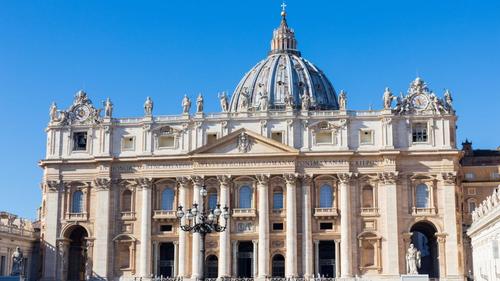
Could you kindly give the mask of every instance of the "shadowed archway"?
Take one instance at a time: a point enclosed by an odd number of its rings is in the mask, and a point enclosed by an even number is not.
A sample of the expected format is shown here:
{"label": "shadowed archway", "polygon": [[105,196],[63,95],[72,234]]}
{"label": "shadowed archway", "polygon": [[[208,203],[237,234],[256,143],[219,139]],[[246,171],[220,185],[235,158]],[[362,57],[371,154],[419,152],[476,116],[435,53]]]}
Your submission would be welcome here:
{"label": "shadowed archway", "polygon": [[419,274],[428,274],[430,278],[439,278],[439,264],[438,255],[439,257],[437,239],[435,235],[437,231],[436,227],[431,223],[426,221],[415,223],[411,228],[412,235],[411,240],[415,247],[420,251],[421,255],[421,266],[418,270]]}

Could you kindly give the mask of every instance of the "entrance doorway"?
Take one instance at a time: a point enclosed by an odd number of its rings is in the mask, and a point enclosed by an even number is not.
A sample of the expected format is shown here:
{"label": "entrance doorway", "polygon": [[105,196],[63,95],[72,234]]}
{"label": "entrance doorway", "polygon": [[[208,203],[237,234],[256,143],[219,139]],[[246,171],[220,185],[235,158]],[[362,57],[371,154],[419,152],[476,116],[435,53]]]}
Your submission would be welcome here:
{"label": "entrance doorway", "polygon": [[319,246],[319,272],[320,276],[327,278],[335,278],[335,266],[336,262],[335,251],[335,241],[320,241]]}
{"label": "entrance doorway", "polygon": [[285,259],[281,254],[277,254],[273,256],[272,261],[272,277],[277,277],[284,278],[285,276]]}
{"label": "entrance doorway", "polygon": [[85,280],[85,266],[87,258],[86,239],[88,235],[87,231],[81,226],[74,227],[69,236],[70,243],[69,247],[68,258],[68,266],[67,281],[81,281]]}
{"label": "entrance doorway", "polygon": [[237,276],[243,278],[248,278],[252,277],[253,250],[253,243],[248,241],[240,241],[238,247],[238,253],[237,258],[238,256],[237,271],[238,272]]}
{"label": "entrance doorway", "polygon": [[160,246],[160,257],[158,270],[159,275],[165,277],[174,277],[173,275],[175,263],[174,262],[174,244],[172,243],[161,243]]}
{"label": "entrance doorway", "polygon": [[420,251],[421,255],[421,266],[418,270],[418,274],[428,274],[430,278],[439,278],[439,273],[438,250],[437,239],[435,235],[437,231],[435,227],[431,223],[427,222],[419,222],[412,226],[410,231],[413,233],[411,238],[412,242],[416,248]]}
{"label": "entrance doorway", "polygon": [[217,256],[213,255],[211,255],[206,258],[206,266],[205,270],[206,274],[206,278],[217,278],[218,276],[218,260]]}

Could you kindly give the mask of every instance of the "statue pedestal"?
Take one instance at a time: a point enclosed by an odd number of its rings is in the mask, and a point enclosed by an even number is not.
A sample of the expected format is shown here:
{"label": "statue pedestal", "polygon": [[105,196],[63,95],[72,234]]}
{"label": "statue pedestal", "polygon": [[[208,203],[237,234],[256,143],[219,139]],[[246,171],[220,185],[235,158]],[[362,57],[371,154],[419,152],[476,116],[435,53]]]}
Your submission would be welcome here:
{"label": "statue pedestal", "polygon": [[429,281],[429,276],[426,274],[415,274],[411,275],[401,275],[401,281]]}

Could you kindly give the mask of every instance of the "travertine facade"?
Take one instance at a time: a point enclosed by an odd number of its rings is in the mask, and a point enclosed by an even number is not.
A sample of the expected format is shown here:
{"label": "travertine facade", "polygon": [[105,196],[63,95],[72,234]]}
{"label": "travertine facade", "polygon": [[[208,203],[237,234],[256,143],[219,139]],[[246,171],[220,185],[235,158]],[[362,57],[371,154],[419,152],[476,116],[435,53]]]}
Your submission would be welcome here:
{"label": "travertine facade", "polygon": [[[53,103],[47,134],[47,154],[40,164],[44,171],[43,188],[42,228],[44,248],[43,280],[76,280],[91,279],[126,280],[133,277],[176,276],[191,279],[199,277],[198,237],[180,231],[175,214],[177,205],[188,206],[206,199],[205,205],[212,207],[218,202],[231,208],[231,215],[226,232],[207,235],[206,277],[300,277],[309,278],[319,275],[333,277],[397,280],[405,273],[405,252],[411,240],[422,253],[422,272],[446,280],[462,280],[464,275],[461,217],[457,179],[461,153],[456,147],[456,120],[450,93],[446,91],[443,99],[437,98],[419,77],[411,83],[406,95],[397,98],[397,106],[392,106],[394,97],[388,88],[383,94],[383,110],[357,111],[347,109],[347,94],[341,90],[338,96],[333,86],[319,69],[300,55],[293,31],[287,25],[283,10],[281,24],[274,32],[269,55],[245,75],[229,101],[225,93],[219,95],[222,112],[211,114],[203,113],[203,96],[196,100],[196,113],[190,114],[191,102],[187,96],[182,100],[183,114],[171,116],[155,116],[152,98],[146,98],[144,116],[135,118],[113,118],[113,104],[108,100],[102,114],[92,104],[86,93],[79,91],[70,109],[60,112]],[[209,195],[203,200],[198,191],[205,185]]]}

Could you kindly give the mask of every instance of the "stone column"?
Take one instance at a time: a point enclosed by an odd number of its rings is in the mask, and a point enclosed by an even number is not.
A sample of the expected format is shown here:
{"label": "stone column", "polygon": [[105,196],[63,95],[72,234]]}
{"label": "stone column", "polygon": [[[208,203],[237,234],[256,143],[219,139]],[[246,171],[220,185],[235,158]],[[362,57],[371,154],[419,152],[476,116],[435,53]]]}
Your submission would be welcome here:
{"label": "stone column", "polygon": [[[445,247],[445,253],[444,257],[446,260],[446,278],[459,278],[460,273],[458,268],[463,268],[461,265],[461,261],[459,257],[458,248],[462,245],[458,245],[457,236],[461,234],[461,225],[457,223],[456,189],[456,172],[446,173],[441,174],[441,185],[443,197],[441,199],[443,210],[443,214],[444,232],[447,233]],[[439,255],[442,259],[443,255],[440,250]],[[444,274],[440,276],[445,277]]]}
{"label": "stone column", "polygon": [[437,238],[438,255],[439,259],[438,258],[439,268],[439,272],[440,276],[446,276],[448,275],[446,254],[442,254],[446,252],[446,240],[447,234],[445,233],[436,233],[435,235]]}
{"label": "stone column", "polygon": [[141,178],[136,180],[137,184],[140,186],[142,195],[141,200],[141,234],[139,258],[139,276],[144,277],[149,277],[151,274],[151,200],[152,184],[152,180],[147,178]]}
{"label": "stone column", "polygon": [[314,255],[315,273],[316,275],[319,274],[319,242],[321,241],[315,240],[314,243]]}
{"label": "stone column", "polygon": [[174,265],[173,276],[176,277],[178,276],[178,268],[180,264],[179,259],[179,242],[177,241],[175,241],[173,242],[174,246]]}
{"label": "stone column", "polygon": [[233,277],[237,277],[238,271],[237,264],[238,258],[237,254],[238,248],[238,241],[234,240],[236,241],[232,241],[232,249],[233,253],[232,260],[232,275]]}
{"label": "stone column", "polygon": [[399,249],[398,212],[398,199],[396,181],[397,183],[398,172],[385,172],[378,174],[379,182],[379,193],[382,195],[377,197],[380,198],[380,208],[383,218],[382,235],[385,239],[382,240],[382,247],[383,251],[382,256],[382,264],[387,266],[383,266],[383,275],[399,276],[400,265],[399,262]]}
{"label": "stone column", "polygon": [[110,226],[110,194],[111,180],[104,178],[98,178],[93,181],[93,187],[96,192],[96,206],[97,210],[95,214],[99,214],[95,217],[95,255],[93,256],[94,266],[93,270],[97,276],[98,276],[103,280],[108,280],[109,268],[110,246],[111,248],[109,234]]}
{"label": "stone column", "polygon": [[297,174],[285,174],[284,177],[286,181],[286,255],[285,262],[286,260],[285,271],[285,277],[290,278],[297,277],[297,223],[296,188],[296,184]]}
{"label": "stone column", "polygon": [[[186,277],[186,252],[188,247],[187,242],[187,233],[179,229],[178,232],[179,251],[178,256],[178,277]],[[189,182],[189,179],[185,177],[179,177],[176,179],[179,187],[179,205],[183,206],[185,213],[187,209],[187,190]],[[183,217],[181,220],[182,225],[186,225],[186,217]]]}
{"label": "stone column", "polygon": [[[201,278],[202,268],[204,261],[205,257],[201,257],[200,253],[201,245],[200,246],[201,241],[201,237],[199,233],[193,233],[192,238],[192,272],[191,277],[193,280],[197,280]],[[200,191],[204,183],[203,177],[198,176],[194,176],[190,178],[193,182],[193,204],[198,203],[198,210],[200,213],[203,209],[203,198],[201,198]]]}
{"label": "stone column", "polygon": [[[269,195],[268,197],[269,189],[269,175],[257,175],[258,185],[257,183],[258,197],[258,213],[259,223],[258,227],[259,231],[258,256],[259,263],[258,264],[258,277],[263,279],[270,276],[269,265],[269,251],[270,247],[269,232]],[[257,245],[254,243],[254,247]]]}
{"label": "stone column", "polygon": [[352,255],[351,228],[351,220],[350,195],[349,184],[352,174],[350,173],[343,173],[337,175],[339,181],[340,197],[340,216],[341,248],[341,278],[347,278],[352,277]]}
{"label": "stone column", "polygon": [[336,278],[340,278],[340,272],[341,274],[340,265],[340,259],[341,261],[340,252],[340,242],[339,240],[335,240],[335,276]]}
{"label": "stone column", "polygon": [[258,240],[252,240],[253,244],[253,254],[252,265],[252,269],[253,277],[256,278],[257,278],[257,274],[258,266],[262,263],[262,259],[261,261],[258,261],[258,249],[257,251],[258,244]]}
{"label": "stone column", "polygon": [[[231,228],[230,217],[226,223],[227,223],[225,231],[221,232],[219,235],[219,256],[218,263],[219,261],[218,270],[218,276],[219,278],[231,276],[230,263],[230,242]],[[220,199],[221,209],[226,206],[230,209],[230,193],[229,188],[230,180],[230,176],[223,175],[217,177],[219,181],[220,185]]]}
{"label": "stone column", "polygon": [[60,228],[59,224],[61,211],[61,192],[63,189],[63,183],[59,181],[48,181],[44,183],[44,187],[46,194],[46,200],[45,227],[46,225],[44,239],[42,245],[44,254],[43,265],[43,273],[42,280],[53,281],[62,279],[56,275],[58,275],[58,253],[55,249],[57,248],[57,239],[59,235]]}
{"label": "stone column", "polygon": [[302,214],[302,226],[303,230],[302,241],[302,256],[303,274],[305,279],[308,279],[312,277],[314,273],[313,270],[313,261],[311,258],[313,255],[312,239],[311,204],[311,189],[312,177],[308,175],[304,175],[302,178],[302,202],[303,207]]}

